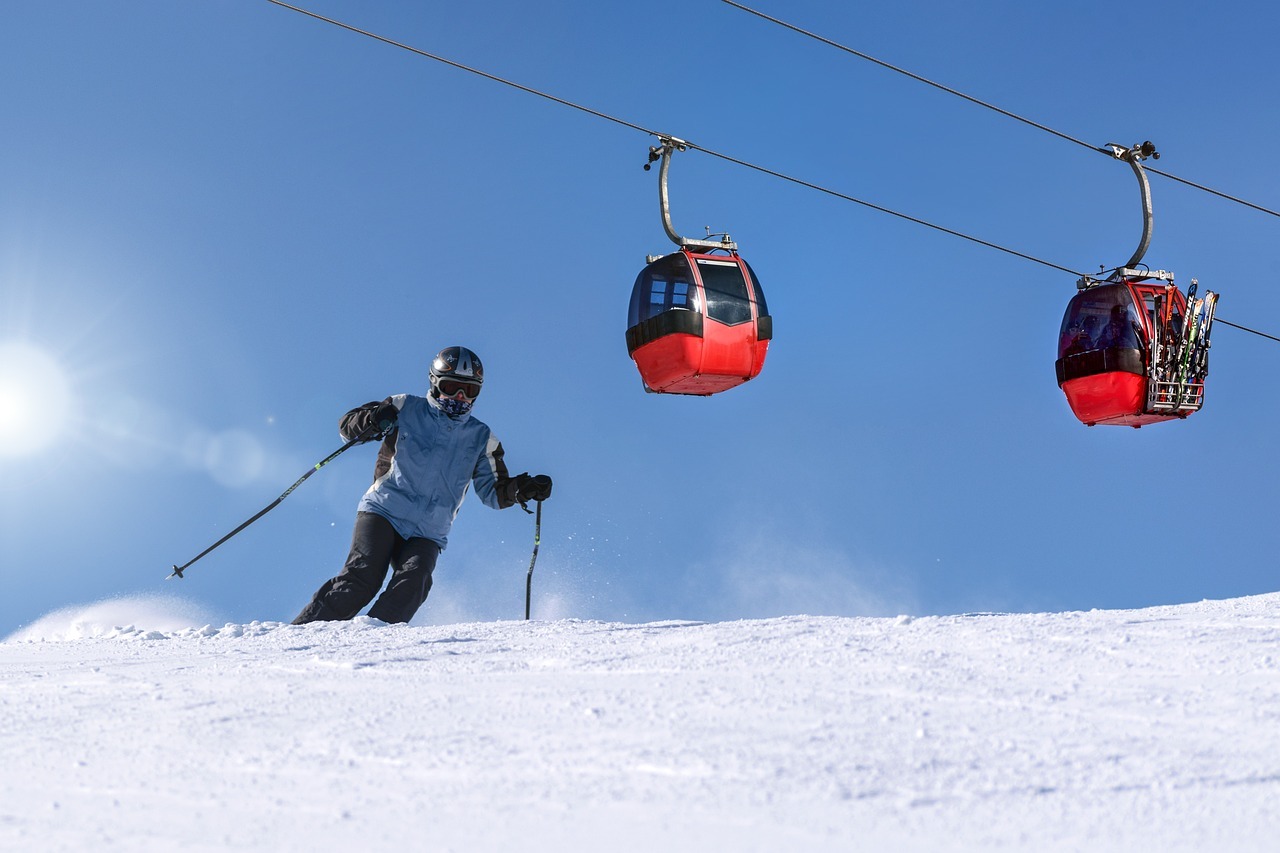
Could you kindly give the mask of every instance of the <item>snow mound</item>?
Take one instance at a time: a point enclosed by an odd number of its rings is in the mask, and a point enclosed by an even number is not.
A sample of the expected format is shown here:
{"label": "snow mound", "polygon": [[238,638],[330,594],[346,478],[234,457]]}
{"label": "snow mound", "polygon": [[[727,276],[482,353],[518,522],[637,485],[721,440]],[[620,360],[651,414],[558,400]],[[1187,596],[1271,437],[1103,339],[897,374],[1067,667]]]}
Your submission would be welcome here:
{"label": "snow mound", "polygon": [[4,639],[4,643],[25,642],[64,642],[96,638],[129,637],[139,639],[163,639],[171,633],[209,624],[214,620],[204,608],[180,597],[153,595],[120,597],[90,604],[65,608],[52,612]]}

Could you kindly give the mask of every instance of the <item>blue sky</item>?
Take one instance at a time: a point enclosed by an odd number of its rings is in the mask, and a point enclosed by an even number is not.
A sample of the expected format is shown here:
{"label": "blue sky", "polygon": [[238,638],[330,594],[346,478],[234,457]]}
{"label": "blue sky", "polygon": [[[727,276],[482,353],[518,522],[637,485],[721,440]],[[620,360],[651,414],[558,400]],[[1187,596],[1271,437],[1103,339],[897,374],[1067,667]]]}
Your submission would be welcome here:
{"label": "blue sky", "polygon": [[[0,35],[0,345],[8,370],[43,388],[30,403],[10,377],[0,456],[0,633],[58,608],[120,595],[178,594],[227,621],[290,619],[345,556],[356,501],[372,476],[373,448],[353,449],[177,582],[164,575],[247,518],[340,444],[335,422],[347,408],[397,392],[424,393],[430,355],[456,342],[480,353],[489,377],[475,413],[502,438],[512,467],[554,476],[534,583],[534,617],[653,620],[1131,607],[1275,591],[1274,374],[1280,345],[1224,326],[1215,330],[1206,408],[1188,420],[1139,429],[1083,427],[1072,416],[1053,378],[1057,331],[1074,278],[692,151],[676,156],[670,179],[676,229],[729,231],[764,283],[776,335],[761,377],[710,400],[646,395],[624,346],[627,299],[646,254],[670,251],[657,214],[656,173],[642,171],[651,137],[306,18],[266,2],[48,2],[7,6]],[[1078,270],[1127,260],[1141,233],[1136,183],[1127,167],[715,2],[441,4],[312,0],[308,8],[611,115]],[[1090,3],[759,3],[762,10],[1096,144],[1156,141],[1162,169],[1277,208],[1274,7],[1260,2],[1128,7]],[[1155,231],[1147,262],[1221,293],[1220,318],[1280,334],[1278,219],[1153,176]],[[464,505],[420,621],[520,618],[534,525],[519,509],[495,514],[473,498]]]}

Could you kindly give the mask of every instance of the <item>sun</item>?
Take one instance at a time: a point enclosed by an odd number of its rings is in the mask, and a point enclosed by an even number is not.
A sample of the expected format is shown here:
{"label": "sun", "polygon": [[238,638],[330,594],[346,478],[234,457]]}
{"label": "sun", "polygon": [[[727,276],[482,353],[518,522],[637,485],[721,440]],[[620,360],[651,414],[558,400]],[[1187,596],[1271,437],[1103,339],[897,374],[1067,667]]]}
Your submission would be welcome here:
{"label": "sun", "polygon": [[71,388],[65,370],[43,350],[24,342],[0,342],[0,457],[26,456],[49,447],[64,431],[71,408]]}

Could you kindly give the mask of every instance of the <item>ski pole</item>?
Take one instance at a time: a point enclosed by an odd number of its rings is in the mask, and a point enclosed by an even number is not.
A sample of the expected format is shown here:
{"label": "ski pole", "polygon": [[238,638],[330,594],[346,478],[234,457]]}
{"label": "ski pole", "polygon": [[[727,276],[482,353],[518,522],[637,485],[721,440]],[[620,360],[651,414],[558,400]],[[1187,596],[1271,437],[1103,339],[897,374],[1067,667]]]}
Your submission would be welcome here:
{"label": "ski pole", "polygon": [[184,578],[184,571],[196,562],[245,529],[279,504],[310,476],[353,446],[366,440],[377,427],[372,427],[349,441],[337,450],[321,461],[317,463],[278,497],[268,505],[203,551],[181,566],[174,565],[171,573],[165,580],[175,577]]}
{"label": "ski pole", "polygon": [[526,622],[530,618],[531,588],[532,577],[540,543],[540,532],[542,501],[538,500],[536,509],[534,546],[526,580],[526,597],[525,618]]}

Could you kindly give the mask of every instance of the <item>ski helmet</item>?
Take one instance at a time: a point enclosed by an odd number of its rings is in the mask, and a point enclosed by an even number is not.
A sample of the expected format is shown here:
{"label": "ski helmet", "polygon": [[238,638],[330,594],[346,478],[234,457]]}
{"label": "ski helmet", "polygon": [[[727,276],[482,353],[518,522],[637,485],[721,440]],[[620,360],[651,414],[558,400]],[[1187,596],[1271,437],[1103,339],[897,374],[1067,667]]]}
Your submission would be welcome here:
{"label": "ski helmet", "polygon": [[433,359],[430,370],[430,395],[437,400],[447,415],[458,416],[467,413],[478,396],[482,387],[484,378],[483,366],[478,356],[467,347],[453,346],[444,349]]}

